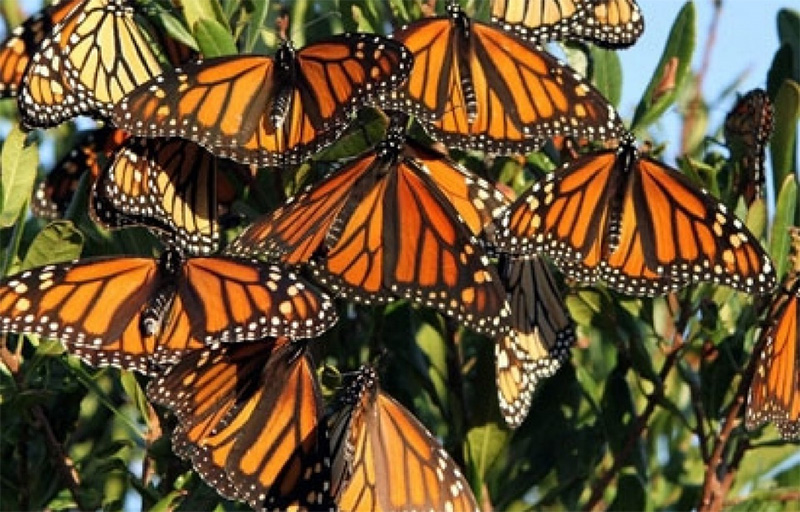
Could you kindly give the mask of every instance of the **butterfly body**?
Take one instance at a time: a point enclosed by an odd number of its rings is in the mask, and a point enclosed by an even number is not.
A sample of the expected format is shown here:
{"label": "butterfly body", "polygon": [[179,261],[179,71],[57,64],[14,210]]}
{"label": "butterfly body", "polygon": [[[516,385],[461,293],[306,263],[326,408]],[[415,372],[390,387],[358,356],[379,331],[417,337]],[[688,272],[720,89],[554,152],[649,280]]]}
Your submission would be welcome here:
{"label": "butterfly body", "polygon": [[176,251],[168,250],[161,254],[158,265],[158,271],[161,277],[161,281],[157,286],[142,312],[141,319],[141,330],[143,336],[147,337],[159,335],[162,327],[169,316],[176,292],[176,285],[181,265],[180,255]]}

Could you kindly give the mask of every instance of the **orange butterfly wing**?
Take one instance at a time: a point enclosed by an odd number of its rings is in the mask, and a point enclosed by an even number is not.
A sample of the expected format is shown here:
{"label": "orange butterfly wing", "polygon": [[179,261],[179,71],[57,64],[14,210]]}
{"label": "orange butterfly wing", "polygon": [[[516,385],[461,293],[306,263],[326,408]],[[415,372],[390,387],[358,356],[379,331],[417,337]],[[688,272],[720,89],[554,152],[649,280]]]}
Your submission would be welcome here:
{"label": "orange butterfly wing", "polygon": [[478,510],[477,504],[468,483],[454,461],[424,426],[405,408],[379,388],[375,371],[369,367],[363,367],[339,400],[338,407],[328,418],[333,458],[333,490],[338,507],[344,511],[447,510],[452,512]]}
{"label": "orange butterfly wing", "polygon": [[208,343],[261,339],[266,336],[287,336],[293,338],[309,338],[319,336],[336,322],[337,316],[331,300],[312,285],[284,267],[224,256],[200,257],[188,259],[182,269],[182,277],[178,279],[176,302],[171,309],[176,312],[170,321],[177,323],[189,321],[193,334]]}
{"label": "orange butterfly wing", "polygon": [[[168,72],[133,92],[116,107],[114,120],[118,125],[138,135],[147,136],[179,136],[197,142],[216,154],[244,162],[271,166],[297,163],[334,141],[346,126],[348,117],[357,107],[399,84],[406,77],[411,60],[403,46],[375,35],[342,34],[295,51],[288,42],[279,49],[276,58],[253,56],[222,57],[187,65],[183,69]],[[292,70],[285,76],[284,67]]]}
{"label": "orange butterfly wing", "polygon": [[752,357],[758,357],[758,362],[749,393],[746,417],[746,427],[751,431],[767,421],[775,423],[783,439],[800,438],[800,330],[800,279],[796,275],[788,278],[777,292],[768,314],[769,325],[763,329],[757,348]]}
{"label": "orange butterfly wing", "polygon": [[501,217],[497,243],[501,250],[515,254],[547,253],[571,277],[590,282],[601,279],[614,289],[633,295],[657,295],[681,288],[690,282],[709,281],[726,285],[751,293],[763,293],[774,287],[775,277],[771,261],[753,235],[713,197],[693,185],[681,174],[654,160],[641,156],[627,142],[615,151],[600,151],[577,159],[533,186]]}
{"label": "orange butterfly wing", "polygon": [[230,254],[246,255],[261,255],[279,259],[289,264],[307,263],[324,246],[340,215],[356,189],[359,181],[369,170],[376,158],[373,153],[333,173],[318,184],[310,186],[304,191],[294,196],[273,212],[257,220],[232,241],[227,250]]}
{"label": "orange butterfly wing", "polygon": [[244,500],[256,509],[284,509],[295,506],[317,509],[328,506],[329,470],[326,439],[321,427],[322,401],[310,359],[302,348],[285,339],[273,341],[236,344],[192,353],[149,384],[147,392],[150,399],[173,409],[178,419],[178,426],[173,433],[173,442],[179,455],[190,460],[200,476],[226,497]]}

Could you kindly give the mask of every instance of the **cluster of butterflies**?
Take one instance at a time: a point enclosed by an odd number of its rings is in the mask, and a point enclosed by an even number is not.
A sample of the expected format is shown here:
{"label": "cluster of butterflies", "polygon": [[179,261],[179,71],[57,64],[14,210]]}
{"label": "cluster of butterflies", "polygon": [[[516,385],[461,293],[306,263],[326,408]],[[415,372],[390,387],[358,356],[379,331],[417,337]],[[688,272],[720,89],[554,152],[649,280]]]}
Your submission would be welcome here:
{"label": "cluster of butterflies", "polygon": [[[400,299],[433,309],[495,339],[499,409],[512,428],[524,421],[538,382],[554,373],[567,358],[576,334],[545,256],[568,277],[586,283],[605,282],[608,287],[635,296],[658,296],[704,280],[758,295],[771,292],[777,279],[770,259],[747,228],[718,201],[675,170],[639,152],[613,107],[590,83],[539,46],[551,40],[579,39],[615,49],[633,44],[643,29],[642,14],[633,0],[494,0],[491,24],[469,18],[454,0],[447,1],[445,16],[422,18],[386,37],[373,34],[339,34],[297,49],[286,39],[273,56],[241,55],[204,59],[147,22],[129,0],[61,0],[22,24],[0,48],[0,96],[15,96],[24,128],[47,128],[83,114],[108,124],[90,135],[60,168],[73,175],[85,168],[91,170],[90,214],[109,229],[144,224],[166,247],[159,258],[108,256],[29,270],[0,282],[0,330],[61,339],[70,351],[93,365],[113,365],[153,376],[147,396],[172,410],[178,420],[172,446],[222,495],[261,508],[336,506],[343,510],[384,509],[475,510],[478,505],[462,472],[436,439],[406,409],[380,389],[375,369],[363,366],[328,408],[324,408],[307,341],[333,326],[338,318],[330,293],[361,304],[381,304]],[[254,166],[287,167],[304,162],[340,138],[356,111],[368,105],[384,109],[388,127],[382,141],[245,228],[221,253],[221,215],[236,198],[231,176],[248,176]],[[615,147],[583,154],[543,179],[514,201],[451,159],[439,146],[423,144],[408,133],[413,118],[446,147],[495,153],[528,153],[554,137],[617,142]],[[748,423],[777,418],[775,411],[793,399],[787,422],[797,420],[797,392],[776,386],[767,361],[751,397],[757,405]],[[34,211],[48,218],[59,214],[73,191],[52,175],[36,192]],[[797,286],[792,284],[794,313],[783,313],[796,326]],[[308,280],[293,270],[299,266],[311,272]]]}

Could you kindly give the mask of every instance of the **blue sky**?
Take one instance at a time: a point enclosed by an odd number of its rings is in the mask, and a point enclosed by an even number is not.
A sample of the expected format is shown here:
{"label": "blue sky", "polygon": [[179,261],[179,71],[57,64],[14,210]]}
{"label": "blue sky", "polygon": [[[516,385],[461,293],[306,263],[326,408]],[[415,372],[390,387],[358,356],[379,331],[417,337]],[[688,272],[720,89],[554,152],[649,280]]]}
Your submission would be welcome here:
{"label": "blue sky", "polygon": [[[780,9],[795,4],[795,0],[724,0],[717,35],[711,55],[710,64],[703,87],[705,99],[715,101],[721,93],[740,76],[747,73],[738,90],[744,92],[756,87],[765,87],[767,71],[778,45],[776,14]],[[622,61],[624,82],[620,112],[626,119],[630,118],[652,74],[660,56],[675,17],[685,2],[677,0],[638,0],[645,17],[645,32],[634,47],[618,52]],[[692,67],[695,71],[699,69],[713,14],[713,0],[696,0],[695,5],[697,16],[697,43]],[[674,141],[667,150],[671,152],[677,150],[677,115],[674,111],[665,115],[664,122],[655,129],[655,133],[666,141]],[[723,121],[726,113],[736,99],[731,97],[717,105],[712,105],[709,129],[713,130]]]}

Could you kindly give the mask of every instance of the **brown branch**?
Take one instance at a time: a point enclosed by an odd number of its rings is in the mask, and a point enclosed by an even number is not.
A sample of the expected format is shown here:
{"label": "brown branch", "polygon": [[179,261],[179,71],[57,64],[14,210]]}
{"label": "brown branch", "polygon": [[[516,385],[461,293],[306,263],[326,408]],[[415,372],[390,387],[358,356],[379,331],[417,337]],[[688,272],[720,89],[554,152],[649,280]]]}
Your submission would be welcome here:
{"label": "brown branch", "polygon": [[602,474],[592,486],[592,492],[582,510],[588,511],[595,510],[600,503],[607,488],[618,473],[646,429],[650,418],[655,411],[659,400],[663,395],[663,384],[671,370],[675,366],[679,354],[684,345],[682,338],[675,332],[675,342],[666,353],[666,358],[659,372],[659,386],[646,397],[647,403],[642,413],[638,415],[633,428],[630,432],[622,449],[615,457],[612,466]]}
{"label": "brown branch", "polygon": [[767,339],[762,337],[755,346],[724,419],[723,428],[715,439],[715,446],[705,474],[701,502],[697,508],[701,511],[715,512],[721,510],[725,505],[724,498],[735,480],[735,475],[744,456],[753,446],[746,437],[737,446],[729,462],[725,464],[723,458],[733,431],[739,424],[738,417],[743,406],[759,359],[752,355],[760,353]]}
{"label": "brown branch", "polygon": [[691,152],[688,146],[694,127],[698,120],[698,113],[702,99],[702,88],[704,80],[710,65],[711,57],[716,41],[719,23],[722,11],[722,0],[712,0],[714,10],[707,34],[708,34],[704,48],[702,61],[699,69],[695,76],[694,94],[689,102],[681,136],[681,146],[680,153],[685,154]]}

